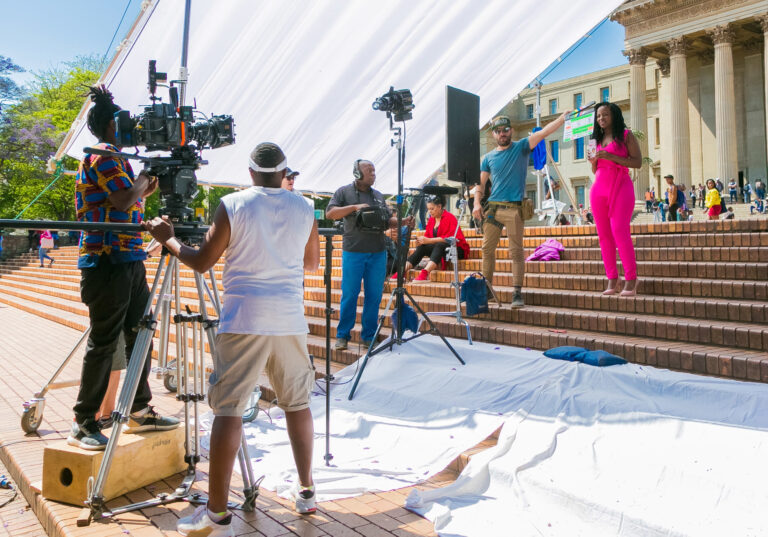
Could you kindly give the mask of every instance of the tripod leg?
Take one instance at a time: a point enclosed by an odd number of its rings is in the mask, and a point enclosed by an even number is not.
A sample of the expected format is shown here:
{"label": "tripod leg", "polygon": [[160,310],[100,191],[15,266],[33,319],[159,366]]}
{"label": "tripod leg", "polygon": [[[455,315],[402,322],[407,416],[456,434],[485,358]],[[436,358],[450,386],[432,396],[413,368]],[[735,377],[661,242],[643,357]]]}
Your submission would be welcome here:
{"label": "tripod leg", "polygon": [[255,480],[253,470],[248,452],[248,448],[244,430],[241,436],[241,447],[237,454],[244,486],[243,490],[244,500],[240,508],[244,511],[250,512],[255,510],[255,501],[259,494],[258,489],[260,483],[263,479],[263,475],[259,480]]}
{"label": "tripod leg", "polygon": [[357,387],[364,370],[367,365],[368,360],[372,355],[380,352],[386,348],[391,348],[396,340],[394,325],[392,335],[387,342],[383,342],[380,346],[376,348],[376,352],[373,354],[373,347],[382,328],[389,311],[397,294],[402,292],[402,288],[396,288],[391,294],[384,311],[380,316],[379,323],[372,339],[371,345],[365,355],[348,396],[348,400],[352,400]]}
{"label": "tripod leg", "polygon": [[413,298],[408,291],[404,289],[403,291],[430,326],[430,333],[437,334],[462,365],[465,365],[465,362],[453,347],[448,341],[440,332],[436,326],[415,300]]}
{"label": "tripod leg", "polygon": [[[244,492],[245,500],[243,504],[243,510],[252,511],[255,507],[255,499],[258,495],[258,485],[254,479],[254,473],[248,451],[244,433],[241,438],[241,445],[238,455],[244,486]],[[218,325],[218,320],[214,321],[208,318],[203,291],[205,287],[205,283],[201,274],[195,272],[195,277],[200,309],[201,324],[204,329],[208,343],[211,356],[216,356],[217,351],[216,342],[216,329]],[[197,421],[197,401],[204,399],[204,385],[195,399],[194,408]],[[215,288],[216,284],[214,272],[210,271],[211,284]],[[220,315],[219,303],[214,303],[214,310]],[[199,442],[196,447],[199,451]],[[201,378],[203,385],[205,380]]]}
{"label": "tripod leg", "polygon": [[170,310],[171,296],[167,295],[163,295],[160,302],[157,306],[160,311],[160,325],[159,338],[158,361],[157,365],[154,369],[156,372],[156,378],[163,378],[167,372],[167,363],[169,340],[170,318]]}
{"label": "tripod leg", "polygon": [[[175,290],[177,334],[180,333],[182,337],[177,342],[177,348],[178,352],[177,357],[177,399],[184,402],[185,444],[187,460],[193,452],[191,441],[190,416],[190,404],[189,406],[190,394],[194,394],[189,385],[188,319],[182,314],[181,307],[180,276],[180,268],[178,260],[174,267],[175,281]],[[194,360],[195,349],[193,341],[192,358]],[[194,327],[192,327],[193,333],[194,339]],[[194,428],[197,429],[197,423]]]}
{"label": "tripod leg", "polygon": [[499,295],[498,296],[491,284],[487,279],[486,281],[486,286],[487,288],[490,292],[493,298],[497,303],[500,307],[502,304]]}
{"label": "tripod leg", "polygon": [[[173,268],[178,261],[172,257],[168,260],[167,268],[163,271],[168,254],[164,253],[161,257],[157,272],[144,313],[128,366],[124,382],[116,408],[112,415],[114,424],[96,479],[88,499],[92,512],[102,513],[104,507],[103,492],[121,430],[121,425],[125,423],[135,396],[145,363],[156,325],[157,317],[159,310],[155,309],[154,314],[150,314],[154,298],[162,296],[167,293],[170,287],[173,273]],[[158,295],[158,285],[162,278],[162,284]]]}

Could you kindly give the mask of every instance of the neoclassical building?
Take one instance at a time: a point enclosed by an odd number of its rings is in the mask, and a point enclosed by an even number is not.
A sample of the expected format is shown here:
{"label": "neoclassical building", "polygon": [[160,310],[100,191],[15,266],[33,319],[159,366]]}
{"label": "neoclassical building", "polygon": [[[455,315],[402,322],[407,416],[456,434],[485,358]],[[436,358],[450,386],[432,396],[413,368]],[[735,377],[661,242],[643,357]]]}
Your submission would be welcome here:
{"label": "neoclassical building", "polygon": [[[661,186],[661,176],[672,173],[677,181],[688,185],[701,183],[708,178],[735,179],[741,184],[768,177],[768,38],[768,2],[764,0],[630,0],[623,3],[611,17],[626,28],[625,49],[629,64],[542,86],[541,91],[541,121],[546,124],[563,111],[591,101],[609,100],[619,105],[629,126],[645,134],[640,141],[643,154],[652,161],[636,173],[636,194],[640,200],[646,188]],[[559,133],[546,142],[563,176],[580,203],[588,204],[588,189],[591,173],[582,142],[563,142]],[[535,124],[536,91],[526,90],[501,111],[512,116],[517,132],[528,132]],[[487,129],[481,137],[483,149],[490,149],[494,143]],[[535,177],[531,174],[528,187],[529,197],[537,196]]]}

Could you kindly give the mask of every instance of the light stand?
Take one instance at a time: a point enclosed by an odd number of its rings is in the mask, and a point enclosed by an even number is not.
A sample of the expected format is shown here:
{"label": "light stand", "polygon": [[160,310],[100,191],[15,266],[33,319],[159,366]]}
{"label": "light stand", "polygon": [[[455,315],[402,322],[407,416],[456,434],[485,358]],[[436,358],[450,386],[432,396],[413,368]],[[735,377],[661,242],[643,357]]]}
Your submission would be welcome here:
{"label": "light stand", "polygon": [[335,229],[325,229],[321,228],[319,231],[321,235],[325,237],[325,261],[324,274],[325,294],[326,298],[325,305],[326,326],[325,345],[326,352],[325,369],[325,415],[326,423],[325,444],[326,452],[323,458],[325,462],[326,466],[330,466],[330,461],[334,458],[330,451],[330,388],[331,382],[334,378],[331,373],[330,363],[331,361],[331,318],[333,311],[331,306],[332,280],[332,267],[333,237],[340,233]]}
{"label": "light stand", "polygon": [[[472,345],[471,331],[469,323],[462,317],[461,304],[461,290],[459,280],[459,263],[457,243],[457,237],[460,226],[457,222],[457,226],[453,236],[447,239],[449,243],[448,254],[448,259],[452,264],[454,273],[451,285],[455,293],[456,309],[451,312],[429,312],[430,315],[439,316],[450,316],[455,318],[458,323],[465,325],[468,343]],[[460,202],[460,214],[457,220],[460,223],[465,214],[467,206],[467,202],[465,198],[466,182],[462,187],[462,192]]]}
{"label": "light stand", "polygon": [[[368,362],[369,358],[386,350],[393,350],[394,345],[400,345],[427,334],[433,334],[438,336],[463,366],[465,362],[411,295],[404,287],[405,281],[404,269],[405,261],[405,255],[401,255],[402,249],[407,253],[408,245],[402,245],[402,218],[403,184],[405,150],[403,138],[404,120],[403,127],[396,127],[392,118],[392,113],[388,112],[390,129],[394,134],[390,144],[397,148],[398,162],[397,226],[397,236],[396,247],[398,254],[396,258],[397,268],[397,287],[392,291],[386,307],[379,317],[379,322],[367,352],[364,357],[349,394],[348,399],[353,399],[357,387]],[[420,332],[408,337],[404,337],[404,300],[406,296],[429,326],[429,331]],[[395,303],[396,321],[392,327],[392,333],[388,339],[376,346],[377,338],[384,324],[390,309]]]}

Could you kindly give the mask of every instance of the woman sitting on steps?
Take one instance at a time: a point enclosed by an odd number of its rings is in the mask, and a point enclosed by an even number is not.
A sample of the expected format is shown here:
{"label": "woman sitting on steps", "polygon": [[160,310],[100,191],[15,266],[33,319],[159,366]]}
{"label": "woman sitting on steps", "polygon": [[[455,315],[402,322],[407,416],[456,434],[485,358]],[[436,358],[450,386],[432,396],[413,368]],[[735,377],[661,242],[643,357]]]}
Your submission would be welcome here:
{"label": "woman sitting on steps", "polygon": [[[406,274],[427,255],[431,259],[426,266],[416,277],[413,281],[428,281],[430,272],[434,270],[441,263],[450,244],[448,239],[454,237],[455,232],[458,247],[457,252],[459,260],[468,257],[470,248],[458,224],[457,218],[451,213],[444,209],[445,202],[442,196],[436,195],[427,197],[427,209],[430,216],[427,222],[424,235],[416,238],[418,246],[414,252],[408,258],[405,265]],[[398,274],[394,274],[392,278],[396,279]]]}

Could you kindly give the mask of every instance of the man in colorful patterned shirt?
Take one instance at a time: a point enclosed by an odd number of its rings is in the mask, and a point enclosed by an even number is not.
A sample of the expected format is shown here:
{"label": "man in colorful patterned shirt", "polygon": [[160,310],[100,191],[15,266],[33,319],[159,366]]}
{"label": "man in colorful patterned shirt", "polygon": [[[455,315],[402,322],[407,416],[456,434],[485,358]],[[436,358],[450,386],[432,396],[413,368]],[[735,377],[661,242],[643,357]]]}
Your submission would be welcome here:
{"label": "man in colorful patterned shirt", "polygon": [[[95,418],[107,390],[113,357],[121,330],[126,338],[125,356],[130,358],[136,338],[134,328],[138,325],[150,296],[143,262],[146,258],[141,233],[82,232],[78,265],[81,271],[81,300],[88,306],[91,329],[83,362],[79,392],[74,408],[75,420],[67,443],[87,450],[103,450],[108,442]],[[143,213],[143,200],[157,189],[157,181],[142,172],[136,178],[129,163],[120,157],[85,154],[76,177],[75,201],[78,221],[141,224]],[[160,417],[148,403],[151,399],[148,377],[151,361],[147,358],[138,386],[125,432],[130,433],[151,430],[166,430],[178,427],[178,419]],[[91,88],[90,95],[94,104],[88,115],[88,127],[99,140],[99,147],[111,151],[119,151],[115,134],[114,113],[121,108],[113,103],[111,93],[102,86]]]}

